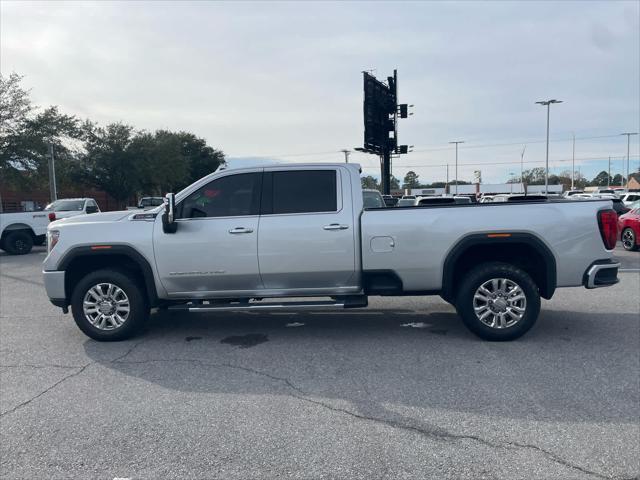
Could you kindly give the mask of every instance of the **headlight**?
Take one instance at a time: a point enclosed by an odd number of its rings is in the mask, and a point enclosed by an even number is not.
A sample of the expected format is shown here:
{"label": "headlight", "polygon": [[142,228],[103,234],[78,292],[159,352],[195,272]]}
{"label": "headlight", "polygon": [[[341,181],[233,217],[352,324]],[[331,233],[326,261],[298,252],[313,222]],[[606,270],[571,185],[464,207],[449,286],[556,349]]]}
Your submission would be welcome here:
{"label": "headlight", "polygon": [[58,242],[60,234],[61,233],[57,230],[49,230],[47,233],[47,238],[48,252],[50,252],[55,246]]}

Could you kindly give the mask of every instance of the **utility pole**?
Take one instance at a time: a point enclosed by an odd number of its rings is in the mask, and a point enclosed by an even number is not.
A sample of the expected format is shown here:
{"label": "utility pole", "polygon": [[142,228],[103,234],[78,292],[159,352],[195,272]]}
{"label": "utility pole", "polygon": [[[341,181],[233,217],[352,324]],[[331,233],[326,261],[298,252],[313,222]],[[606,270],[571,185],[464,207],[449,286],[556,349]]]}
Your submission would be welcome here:
{"label": "utility pole", "polygon": [[575,189],[574,188],[575,165],[575,134],[576,133],[572,132],[573,141],[572,154],[572,164],[571,185],[571,190]]}
{"label": "utility pole", "polygon": [[521,153],[521,168],[520,183],[522,184],[524,183],[523,174],[523,160],[526,148],[526,144],[525,144]]}
{"label": "utility pole", "polygon": [[611,177],[611,156],[609,156],[608,161],[608,172],[607,183],[607,187],[610,187]]}
{"label": "utility pole", "polygon": [[52,203],[57,200],[56,182],[55,173],[55,165],[53,145],[51,142],[48,146],[49,152],[48,164],[49,176],[50,199]]}
{"label": "utility pole", "polygon": [[451,144],[455,144],[455,154],[456,152],[455,159],[455,193],[457,196],[458,192],[458,144],[463,143],[465,142],[463,141],[452,141],[448,143]]}
{"label": "utility pole", "polygon": [[340,151],[344,153],[345,161],[345,163],[349,163],[349,156],[351,152],[351,151],[347,149],[344,149]]}
{"label": "utility pole", "polygon": [[626,176],[627,188],[628,190],[629,180],[629,176],[630,172],[629,168],[630,164],[630,136],[634,135],[638,135],[638,131],[633,133],[623,133],[620,135],[626,135],[627,137],[627,157],[626,172]]}
{"label": "utility pole", "polygon": [[545,194],[548,194],[548,187],[549,165],[549,129],[550,109],[550,105],[554,103],[562,103],[562,100],[551,99],[544,101],[538,101],[534,103],[547,106],[547,113],[546,136],[546,156],[545,179]]}
{"label": "utility pole", "polygon": [[446,179],[445,190],[445,194],[448,194],[449,192],[449,164],[447,164],[446,167]]}

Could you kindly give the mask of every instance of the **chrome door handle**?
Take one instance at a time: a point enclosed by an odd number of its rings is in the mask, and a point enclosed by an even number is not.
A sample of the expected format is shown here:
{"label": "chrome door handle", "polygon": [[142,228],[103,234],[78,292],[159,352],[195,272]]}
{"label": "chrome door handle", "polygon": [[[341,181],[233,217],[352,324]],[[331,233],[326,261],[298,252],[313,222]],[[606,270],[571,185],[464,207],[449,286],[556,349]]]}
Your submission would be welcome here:
{"label": "chrome door handle", "polygon": [[243,227],[236,227],[228,231],[231,234],[237,234],[252,233],[253,231],[254,230],[249,228]]}
{"label": "chrome door handle", "polygon": [[344,230],[349,228],[349,226],[348,225],[333,223],[335,224],[326,225],[322,228],[325,230]]}

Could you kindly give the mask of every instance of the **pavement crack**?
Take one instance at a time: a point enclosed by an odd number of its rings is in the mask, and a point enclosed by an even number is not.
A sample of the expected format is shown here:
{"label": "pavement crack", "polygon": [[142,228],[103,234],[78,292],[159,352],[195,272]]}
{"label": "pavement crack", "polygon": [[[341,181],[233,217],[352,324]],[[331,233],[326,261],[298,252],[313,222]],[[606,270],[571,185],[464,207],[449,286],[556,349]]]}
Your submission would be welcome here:
{"label": "pavement crack", "polygon": [[79,365],[72,365],[50,364],[45,364],[41,365],[33,364],[0,364],[0,368],[26,368],[41,369],[48,368],[71,369],[78,369],[83,367],[82,365],[78,366]]}
{"label": "pavement crack", "polygon": [[415,433],[433,439],[447,441],[457,441],[466,440],[473,441],[492,448],[518,448],[535,450],[551,461],[568,468],[573,469],[581,473],[603,479],[612,480],[617,477],[607,476],[572,463],[553,453],[536,445],[505,441],[491,441],[477,435],[459,434],[443,431],[437,432],[393,420],[360,414],[344,408],[334,406],[324,402],[310,398],[308,393],[295,385],[287,378],[278,376],[248,367],[226,363],[212,363],[197,359],[184,358],[164,359],[151,359],[135,361],[122,361],[128,352],[117,361],[122,364],[173,363],[177,362],[192,363],[214,368],[226,368],[238,370],[264,377],[283,384],[293,391],[290,395],[298,400],[313,404],[337,413],[344,414],[359,420],[371,422]]}
{"label": "pavement crack", "polygon": [[86,368],[95,363],[96,362],[91,362],[83,366],[78,367],[76,371],[65,376],[43,391],[23,402],[6,411],[0,413],[0,418],[12,413],[30,404],[39,398],[57,387],[69,379],[77,376],[84,372]]}
{"label": "pavement crack", "polygon": [[139,346],[147,340],[142,340],[134,344],[122,355],[110,361],[112,363],[129,363],[127,362],[122,362],[122,360],[128,356]]}
{"label": "pavement crack", "polygon": [[[594,471],[589,470],[570,462],[555,454],[534,444],[527,444],[516,442],[504,442],[504,445],[516,447],[518,448],[529,449],[537,451],[550,460],[567,467],[578,471],[582,473],[597,477],[603,479],[612,480],[618,477],[607,476]],[[625,477],[620,477],[621,480]]]}

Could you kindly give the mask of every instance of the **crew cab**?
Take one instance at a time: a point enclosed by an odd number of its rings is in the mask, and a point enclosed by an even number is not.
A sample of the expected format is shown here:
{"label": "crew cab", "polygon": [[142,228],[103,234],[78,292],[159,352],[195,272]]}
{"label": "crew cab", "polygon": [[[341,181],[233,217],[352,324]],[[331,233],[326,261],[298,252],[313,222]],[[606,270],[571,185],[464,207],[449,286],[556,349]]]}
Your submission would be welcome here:
{"label": "crew cab", "polygon": [[551,299],[557,287],[601,287],[616,284],[619,264],[611,257],[617,238],[617,218],[609,200],[579,201],[537,201],[518,203],[456,204],[364,209],[359,167],[355,164],[303,164],[216,171],[176,194],[167,194],[165,206],[143,212],[120,211],[70,218],[49,224],[49,252],[43,264],[44,286],[52,303],[67,312],[70,305],[77,326],[95,340],[121,340],[138,332],[154,307],[193,312],[237,310],[315,309],[367,307],[368,296],[437,295],[454,305],[467,327],[484,340],[510,340],[521,336],[535,324],[542,298]]}

